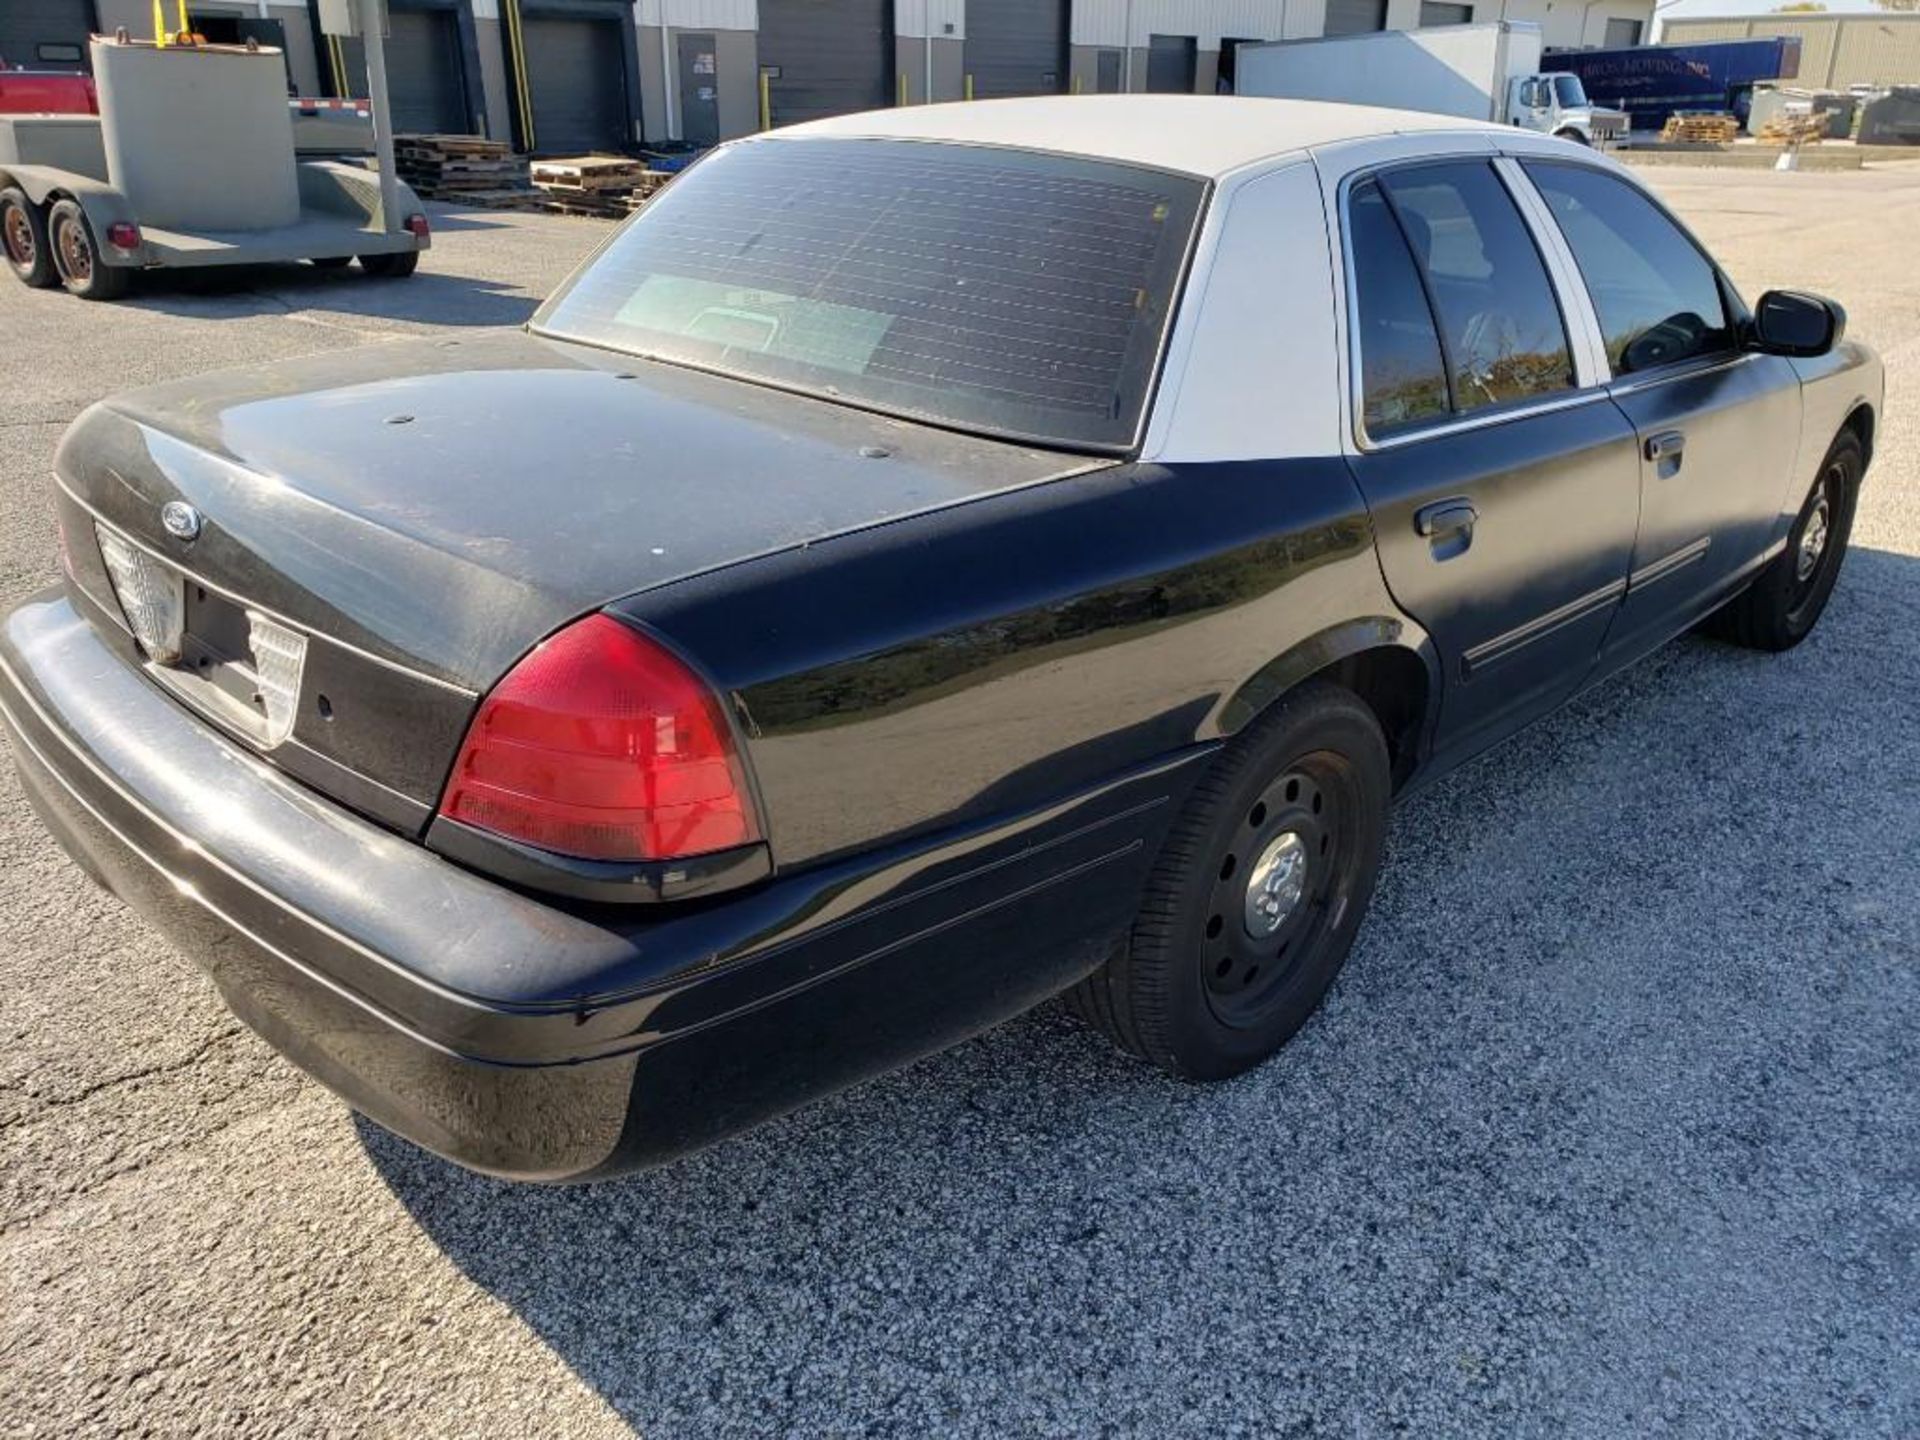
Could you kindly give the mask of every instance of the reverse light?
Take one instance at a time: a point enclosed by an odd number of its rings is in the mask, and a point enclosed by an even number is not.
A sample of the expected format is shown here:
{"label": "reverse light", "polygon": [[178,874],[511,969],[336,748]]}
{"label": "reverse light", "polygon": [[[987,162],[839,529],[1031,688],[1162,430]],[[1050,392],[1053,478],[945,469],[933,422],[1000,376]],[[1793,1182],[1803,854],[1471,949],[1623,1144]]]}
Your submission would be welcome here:
{"label": "reverse light", "polygon": [[525,656],[483,700],[459,754],[440,807],[444,817],[544,850],[582,859],[638,862],[677,859],[731,848],[760,839],[760,830],[729,724],[716,696],[681,660],[657,643],[609,616],[593,615],[557,633]]}
{"label": "reverse light", "polygon": [[95,530],[100,552],[114,592],[126,621],[144,652],[157,663],[170,664],[180,659],[184,636],[185,596],[181,575],[96,520]]}
{"label": "reverse light", "polygon": [[249,645],[254,665],[257,701],[266,721],[265,746],[275,748],[291,736],[297,714],[307,644],[306,637],[255,611],[248,610]]}

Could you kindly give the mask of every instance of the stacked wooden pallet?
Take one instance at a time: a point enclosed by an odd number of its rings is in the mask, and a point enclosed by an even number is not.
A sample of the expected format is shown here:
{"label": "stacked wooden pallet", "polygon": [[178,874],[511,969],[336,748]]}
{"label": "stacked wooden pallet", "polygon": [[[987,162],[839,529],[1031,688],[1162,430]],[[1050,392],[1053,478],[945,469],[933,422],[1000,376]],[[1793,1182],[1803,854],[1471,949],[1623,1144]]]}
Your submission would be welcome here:
{"label": "stacked wooden pallet", "polygon": [[467,135],[403,134],[394,139],[397,172],[420,197],[493,208],[516,208],[537,200],[529,187],[526,161],[514,156],[506,143]]}
{"label": "stacked wooden pallet", "polygon": [[1779,112],[1765,122],[1756,138],[1759,143],[1766,145],[1797,146],[1816,143],[1827,133],[1831,117],[1824,113],[1813,113],[1789,110]]}
{"label": "stacked wooden pallet", "polygon": [[638,209],[671,178],[667,173],[651,170],[639,162],[620,156],[593,155],[533,161],[531,176],[533,185],[546,196],[546,208],[556,213],[620,219]]}
{"label": "stacked wooden pallet", "polygon": [[1739,123],[1735,116],[1723,114],[1677,114],[1669,117],[1662,130],[1660,139],[1665,142],[1706,143],[1722,144],[1731,143],[1738,135]]}

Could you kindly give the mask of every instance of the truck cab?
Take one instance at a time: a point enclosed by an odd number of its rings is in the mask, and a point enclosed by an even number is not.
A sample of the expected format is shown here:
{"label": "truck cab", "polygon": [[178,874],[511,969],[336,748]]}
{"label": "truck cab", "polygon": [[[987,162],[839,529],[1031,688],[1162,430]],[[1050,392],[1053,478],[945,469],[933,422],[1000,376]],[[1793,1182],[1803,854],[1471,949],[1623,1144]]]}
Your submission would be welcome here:
{"label": "truck cab", "polygon": [[1537,73],[1515,76],[1509,81],[1506,120],[1515,126],[1579,141],[1590,146],[1603,145],[1625,136],[1628,122],[1625,112],[1594,106],[1589,100],[1578,76],[1564,73],[1553,74]]}

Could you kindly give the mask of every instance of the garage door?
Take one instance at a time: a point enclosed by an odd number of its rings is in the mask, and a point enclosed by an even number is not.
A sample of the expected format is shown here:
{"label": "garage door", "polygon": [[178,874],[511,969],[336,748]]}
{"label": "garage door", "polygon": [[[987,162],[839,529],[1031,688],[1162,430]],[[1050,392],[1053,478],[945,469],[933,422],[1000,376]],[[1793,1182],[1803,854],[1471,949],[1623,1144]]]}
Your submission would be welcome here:
{"label": "garage door", "polygon": [[[466,101],[457,26],[451,10],[404,10],[394,7],[389,13],[389,32],[385,47],[390,103],[397,133],[466,134],[474,127]],[[347,88],[352,95],[367,95],[365,59],[361,41],[342,41],[342,55],[347,67]]]}
{"label": "garage door", "polygon": [[894,102],[892,0],[760,0],[759,61],[768,78],[772,123],[780,125],[886,106]]}
{"label": "garage door", "polygon": [[0,0],[0,58],[13,67],[77,70],[86,68],[86,43],[94,27],[93,0]]}
{"label": "garage door", "polygon": [[624,151],[634,144],[629,132],[625,53],[618,21],[525,15],[522,22],[529,89],[532,105],[536,152],[549,155],[580,154],[595,151]]}
{"label": "garage door", "polygon": [[1329,36],[1380,31],[1386,28],[1386,0],[1327,0],[1323,33]]}
{"label": "garage door", "polygon": [[966,8],[965,71],[971,77],[975,98],[993,98],[1062,92],[1066,83],[1070,3],[1065,0],[969,0]]}

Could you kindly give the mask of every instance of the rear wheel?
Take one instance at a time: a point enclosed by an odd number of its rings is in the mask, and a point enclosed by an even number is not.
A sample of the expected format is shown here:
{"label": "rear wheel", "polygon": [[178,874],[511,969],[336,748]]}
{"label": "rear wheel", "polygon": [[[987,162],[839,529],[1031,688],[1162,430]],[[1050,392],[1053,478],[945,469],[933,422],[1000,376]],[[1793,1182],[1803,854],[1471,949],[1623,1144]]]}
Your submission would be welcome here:
{"label": "rear wheel", "polygon": [[360,256],[359,261],[362,268],[368,275],[383,278],[404,278],[413,274],[417,268],[419,256],[417,250]]}
{"label": "rear wheel", "polygon": [[0,250],[4,251],[8,265],[22,282],[34,288],[50,287],[59,280],[49,245],[45,220],[39,208],[17,187],[0,188]]}
{"label": "rear wheel", "polygon": [[1714,615],[1706,625],[1709,632],[1739,645],[1776,652],[1793,648],[1809,634],[1827,606],[1843,563],[1865,461],[1863,446],[1855,432],[1846,429],[1833,442],[1789,532],[1787,546],[1747,589]]}
{"label": "rear wheel", "polygon": [[1337,686],[1315,682],[1286,698],[1229,746],[1197,788],[1163,846],[1125,949],[1068,995],[1069,1005],[1126,1049],[1178,1076],[1206,1080],[1226,1079],[1262,1062],[1292,1036],[1316,1008],[1346,959],[1371,896],[1383,846],[1391,786],[1389,756],[1378,723],[1364,701]]}
{"label": "rear wheel", "polygon": [[56,203],[49,212],[48,229],[50,247],[61,282],[70,293],[87,300],[110,300],[124,293],[129,282],[126,268],[107,265],[101,262],[98,248],[82,208],[75,201],[63,200]]}

